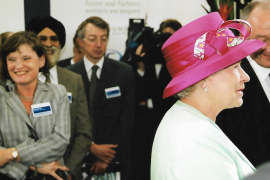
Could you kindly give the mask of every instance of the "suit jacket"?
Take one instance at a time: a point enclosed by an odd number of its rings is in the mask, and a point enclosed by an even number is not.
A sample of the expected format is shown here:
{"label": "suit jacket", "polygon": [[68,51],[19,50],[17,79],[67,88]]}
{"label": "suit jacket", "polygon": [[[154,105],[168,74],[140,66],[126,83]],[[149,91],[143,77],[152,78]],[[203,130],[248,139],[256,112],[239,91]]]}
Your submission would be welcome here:
{"label": "suit jacket", "polygon": [[63,68],[68,66],[71,65],[71,62],[70,62],[73,57],[68,58],[63,60],[61,60],[57,62],[57,66],[62,67],[63,67]]}
{"label": "suit jacket", "polygon": [[235,108],[222,111],[217,117],[217,123],[223,131],[232,141],[246,156],[253,164],[255,167],[265,162],[270,160],[270,145],[269,141],[270,133],[270,105],[265,93],[255,73],[247,59],[242,60],[242,67],[250,77],[250,82],[246,83],[245,84],[244,94],[243,99],[243,104],[240,108]]}
{"label": "suit jacket", "polygon": [[83,159],[88,151],[89,151],[92,140],[92,133],[90,117],[89,117],[86,97],[85,95],[83,82],[81,76],[66,69],[57,66],[58,83],[64,85],[67,91],[72,93],[72,102],[70,105],[71,129],[71,135],[70,144],[64,157],[65,165],[69,168],[71,173],[74,175],[77,180],[82,179],[81,167]]}
{"label": "suit jacket", "polygon": [[167,113],[162,120],[156,133],[152,151],[151,166],[151,179],[156,180],[167,180],[176,179],[181,180],[196,180],[200,179],[205,180],[239,180],[256,171],[253,166],[248,160],[226,136],[214,122],[198,110],[178,100]]}
{"label": "suit jacket", "polygon": [[[93,107],[89,107],[89,114],[93,117],[94,125],[93,137],[96,144],[118,144],[118,148],[116,148],[116,156],[114,161],[127,162],[129,138],[132,129],[134,118],[134,96],[135,88],[134,86],[135,82],[132,70],[130,66],[124,63],[114,60],[105,57],[104,62],[102,69],[100,78],[94,95],[93,101]],[[90,84],[85,67],[83,60],[77,63],[66,68],[77,73],[82,75],[85,88],[85,92],[88,97],[88,104],[89,102],[89,90]],[[105,89],[109,88],[119,86],[121,92],[121,96],[112,98],[106,98],[105,93]]]}
{"label": "suit jacket", "polygon": [[[1,117],[0,126],[0,148],[7,148],[16,147],[22,162],[15,162],[11,161],[4,166],[0,167],[0,172],[4,174],[8,174],[16,179],[24,179],[24,176],[30,165],[38,166],[41,163],[51,162],[62,158],[69,143],[70,135],[70,117],[68,112],[69,108],[69,101],[65,89],[62,85],[58,85],[43,83],[39,81],[37,87],[34,98],[33,104],[38,104],[46,102],[50,102],[52,114],[37,117],[33,117],[33,113],[31,112],[29,117],[23,104],[16,93],[13,84],[10,83],[8,92],[4,87],[0,86],[0,119]],[[32,138],[30,137],[31,133],[26,124],[32,127],[36,132],[39,138],[37,142]]]}
{"label": "suit jacket", "polygon": [[[148,68],[146,71],[145,76],[149,76],[148,78],[149,82],[152,82],[152,86],[151,97],[153,101],[153,104],[155,112],[156,120],[153,124],[154,134],[160,122],[165,114],[177,100],[172,96],[165,99],[163,99],[163,94],[164,90],[171,80],[171,76],[168,71],[165,62],[165,60],[163,60],[162,67],[157,78],[156,74],[155,65],[154,63],[150,64]],[[150,88],[149,86],[148,89]]]}

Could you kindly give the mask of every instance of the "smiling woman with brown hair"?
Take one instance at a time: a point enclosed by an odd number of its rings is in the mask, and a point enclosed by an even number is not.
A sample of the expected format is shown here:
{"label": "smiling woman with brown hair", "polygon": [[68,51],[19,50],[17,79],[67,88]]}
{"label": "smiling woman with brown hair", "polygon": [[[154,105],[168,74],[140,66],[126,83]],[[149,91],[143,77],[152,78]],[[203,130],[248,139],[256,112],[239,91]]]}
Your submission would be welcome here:
{"label": "smiling woman with brown hair", "polygon": [[47,59],[44,53],[43,47],[36,35],[30,32],[19,32],[14,34],[6,41],[1,50],[1,59],[2,63],[1,72],[1,77],[7,80],[6,87],[0,86],[0,155],[0,175],[1,179],[11,178],[16,179],[25,179],[27,173],[29,177],[32,172],[36,171],[40,173],[37,177],[43,174],[49,174],[55,178],[60,179],[56,173],[56,170],[69,170],[64,166],[62,157],[69,143],[70,131],[69,100],[64,86],[39,82],[38,77],[39,71],[47,72]]}

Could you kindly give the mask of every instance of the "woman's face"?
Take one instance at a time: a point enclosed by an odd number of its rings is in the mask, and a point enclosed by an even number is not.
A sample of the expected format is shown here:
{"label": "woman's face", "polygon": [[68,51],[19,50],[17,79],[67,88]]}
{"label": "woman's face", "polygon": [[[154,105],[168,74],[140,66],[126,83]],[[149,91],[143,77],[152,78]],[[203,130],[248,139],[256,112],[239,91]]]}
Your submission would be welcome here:
{"label": "woman's face", "polygon": [[244,87],[245,89],[244,83],[249,81],[250,79],[248,75],[245,72],[240,65],[240,61],[236,63],[223,70],[215,75],[208,78],[210,85],[209,83],[208,91],[214,96],[211,96],[212,100],[212,102],[216,102],[218,107],[221,107],[221,109],[225,109],[230,108],[239,107],[243,104],[243,100],[242,97],[244,93],[243,94]]}
{"label": "woman's face", "polygon": [[28,44],[24,44],[19,46],[18,50],[9,54],[6,59],[7,61],[7,66],[9,74],[13,81],[18,85],[29,85],[34,84],[34,86],[37,82],[39,70],[39,68],[43,67],[45,63],[45,59],[43,55],[40,59],[36,53]]}

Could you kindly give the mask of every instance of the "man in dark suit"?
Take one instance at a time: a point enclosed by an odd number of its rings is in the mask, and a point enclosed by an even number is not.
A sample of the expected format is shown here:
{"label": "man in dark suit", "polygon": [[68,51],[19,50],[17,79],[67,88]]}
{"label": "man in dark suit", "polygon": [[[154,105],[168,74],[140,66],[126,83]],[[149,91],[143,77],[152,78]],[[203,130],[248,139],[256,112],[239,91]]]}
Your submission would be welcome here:
{"label": "man in dark suit", "polygon": [[70,65],[74,64],[80,61],[84,56],[84,51],[80,45],[78,41],[78,39],[77,30],[73,38],[73,57],[68,58],[63,60],[58,61],[57,64],[58,66],[62,67],[66,67]]}
{"label": "man in dark suit", "polygon": [[[134,94],[135,90],[134,86],[135,82],[131,66],[124,63],[104,57],[107,45],[109,33],[109,24],[99,17],[90,17],[81,23],[78,29],[78,36],[85,53],[83,60],[66,68],[77,73],[81,74],[84,82],[86,95],[88,100],[90,118],[93,117],[94,125],[93,137],[94,143],[91,147],[92,152],[98,151],[101,155],[89,166],[93,174],[102,174],[106,172],[114,172],[113,167],[119,163],[121,167],[115,167],[120,169],[122,180],[128,180],[129,154],[129,139],[133,124],[134,114]],[[95,150],[96,144],[100,144],[102,148]]]}
{"label": "man in dark suit", "polygon": [[253,1],[245,7],[242,12],[242,18],[248,21],[252,27],[252,31],[250,39],[255,39],[262,40],[268,44],[258,51],[252,54],[242,61],[242,66],[245,71],[250,77],[250,82],[246,83],[243,99],[244,103],[241,107],[225,110],[218,115],[216,122],[224,132],[253,164],[255,167],[270,160],[270,106],[269,102],[270,98],[270,81],[269,77],[270,69],[270,43],[269,45],[270,37],[270,2],[263,2]]}
{"label": "man in dark suit", "polygon": [[86,97],[85,95],[83,82],[81,76],[65,69],[57,66],[56,64],[59,58],[61,48],[63,48],[65,44],[65,29],[62,23],[50,16],[40,16],[35,18],[30,21],[27,27],[27,31],[32,31],[37,34],[39,38],[44,46],[46,54],[48,58],[49,69],[50,69],[49,79],[46,79],[44,75],[40,74],[39,80],[49,82],[56,84],[60,84],[64,85],[67,91],[70,98],[70,104],[71,134],[70,143],[68,148],[64,156],[65,164],[70,170],[69,176],[73,179],[81,180],[82,178],[81,168],[82,162],[85,156],[88,151],[92,141],[91,126],[89,115],[87,109],[88,109]]}

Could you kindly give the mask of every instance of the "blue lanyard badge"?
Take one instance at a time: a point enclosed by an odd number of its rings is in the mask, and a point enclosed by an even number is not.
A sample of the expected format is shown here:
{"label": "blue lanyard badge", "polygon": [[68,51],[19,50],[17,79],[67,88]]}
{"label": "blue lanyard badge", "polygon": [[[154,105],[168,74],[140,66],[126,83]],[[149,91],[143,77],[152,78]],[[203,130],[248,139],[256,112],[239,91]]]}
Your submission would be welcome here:
{"label": "blue lanyard badge", "polygon": [[47,115],[52,114],[52,110],[51,107],[50,102],[45,102],[47,103],[43,103],[32,105],[31,106],[32,112],[34,117],[44,116]]}
{"label": "blue lanyard badge", "polygon": [[105,94],[107,99],[121,96],[121,92],[119,86],[115,86],[117,87],[113,87],[105,89]]}

